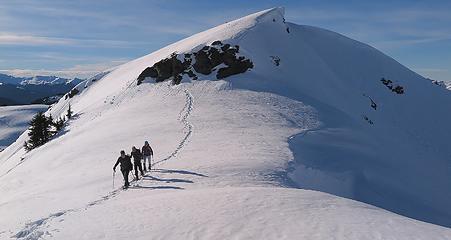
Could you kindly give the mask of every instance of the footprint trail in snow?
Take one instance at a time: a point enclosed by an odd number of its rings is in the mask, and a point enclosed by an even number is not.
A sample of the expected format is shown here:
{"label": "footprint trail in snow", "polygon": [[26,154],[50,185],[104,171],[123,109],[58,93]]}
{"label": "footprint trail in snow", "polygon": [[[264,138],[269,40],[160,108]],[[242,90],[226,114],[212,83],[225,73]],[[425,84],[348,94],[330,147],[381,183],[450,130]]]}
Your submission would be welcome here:
{"label": "footprint trail in snow", "polygon": [[[70,213],[82,211],[86,210],[91,207],[95,206],[115,197],[121,192],[121,188],[113,191],[99,199],[88,203],[83,207],[75,209],[69,209],[52,214],[47,217],[25,224],[24,228],[11,237],[20,240],[35,240],[40,239],[45,236],[52,236],[51,230],[47,230],[50,226],[49,222]],[[167,157],[159,161],[155,162],[152,166],[156,166],[161,164],[176,157],[177,155],[187,143],[193,132],[193,125],[188,120],[193,110],[194,104],[193,97],[187,89],[184,89],[185,97],[185,104],[179,115],[179,120],[184,126],[185,134],[174,151]],[[149,187],[147,188],[160,189],[171,189],[175,190],[184,188],[169,186],[161,186],[157,187]],[[179,171],[159,169],[158,173],[173,173],[171,172],[186,174]],[[146,174],[145,179],[159,181],[163,179],[150,176]],[[136,182],[132,187],[139,188],[141,183],[144,179],[144,178]],[[206,177],[205,175],[194,173],[188,173],[191,174]],[[189,183],[189,180],[180,180],[177,182],[182,182]],[[174,181],[174,179],[169,179],[170,181]]]}

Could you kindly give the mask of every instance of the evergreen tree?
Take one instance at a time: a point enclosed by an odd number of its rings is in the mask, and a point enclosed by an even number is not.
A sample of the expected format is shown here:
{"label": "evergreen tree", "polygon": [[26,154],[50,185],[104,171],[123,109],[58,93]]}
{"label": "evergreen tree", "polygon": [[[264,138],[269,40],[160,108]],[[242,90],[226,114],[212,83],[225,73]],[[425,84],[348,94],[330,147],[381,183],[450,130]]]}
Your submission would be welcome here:
{"label": "evergreen tree", "polygon": [[51,127],[53,123],[51,115],[50,117],[46,117],[43,112],[38,112],[33,118],[30,123],[29,133],[28,134],[30,138],[24,145],[27,150],[30,150],[43,145],[50,140],[51,135],[52,137]]}
{"label": "evergreen tree", "polygon": [[56,130],[55,133],[59,132],[64,126],[64,118],[60,118],[57,120],[52,122],[52,125],[55,129]]}
{"label": "evergreen tree", "polygon": [[66,114],[67,120],[71,119],[73,112],[71,109],[71,105],[69,103],[69,107]]}

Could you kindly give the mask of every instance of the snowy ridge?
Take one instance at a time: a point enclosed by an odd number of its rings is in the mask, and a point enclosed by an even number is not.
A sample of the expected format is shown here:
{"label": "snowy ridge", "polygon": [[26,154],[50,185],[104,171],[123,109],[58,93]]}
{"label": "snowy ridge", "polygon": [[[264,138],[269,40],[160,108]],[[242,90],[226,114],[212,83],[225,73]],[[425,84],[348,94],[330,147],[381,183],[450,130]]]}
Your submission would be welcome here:
{"label": "snowy ridge", "polygon": [[[233,21],[195,35],[112,70],[77,86],[78,93],[53,105],[47,113],[56,116],[63,115],[70,103],[75,115],[56,138],[45,145],[27,153],[22,148],[26,133],[0,154],[0,216],[0,238],[27,239],[278,239],[451,239],[450,223],[451,210],[447,201],[451,196],[449,159],[451,148],[446,140],[450,127],[445,123],[451,121],[448,105],[451,101],[449,91],[434,86],[427,80],[371,47],[327,30],[285,22],[283,8],[273,8]],[[250,71],[219,81],[209,81],[215,77],[207,74],[198,81],[184,80],[181,85],[171,86],[169,82],[156,83],[147,81],[137,87],[136,78],[146,68],[175,52],[190,53],[217,40],[239,46],[241,54],[252,60],[255,67]],[[130,152],[131,146],[141,147],[147,139],[154,149],[157,169],[147,174],[126,191],[112,190],[111,169],[121,149]],[[120,183],[120,177],[116,174],[116,184]]]}

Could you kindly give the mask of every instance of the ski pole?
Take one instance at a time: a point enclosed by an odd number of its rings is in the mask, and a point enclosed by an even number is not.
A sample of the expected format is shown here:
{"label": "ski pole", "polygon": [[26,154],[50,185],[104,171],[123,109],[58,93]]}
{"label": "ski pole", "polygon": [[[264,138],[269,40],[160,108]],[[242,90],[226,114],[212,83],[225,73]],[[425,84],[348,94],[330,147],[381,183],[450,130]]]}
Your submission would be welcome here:
{"label": "ski pole", "polygon": [[115,171],[113,171],[113,188],[114,190],[115,182]]}

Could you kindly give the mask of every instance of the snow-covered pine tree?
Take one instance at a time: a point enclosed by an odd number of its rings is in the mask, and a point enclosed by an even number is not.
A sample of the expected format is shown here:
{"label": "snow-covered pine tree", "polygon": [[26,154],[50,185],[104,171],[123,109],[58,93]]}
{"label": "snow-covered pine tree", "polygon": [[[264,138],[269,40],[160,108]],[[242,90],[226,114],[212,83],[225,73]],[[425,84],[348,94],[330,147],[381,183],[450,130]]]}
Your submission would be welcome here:
{"label": "snow-covered pine tree", "polygon": [[66,114],[67,120],[71,119],[73,112],[71,109],[71,106],[70,103]]}
{"label": "snow-covered pine tree", "polygon": [[43,145],[50,140],[51,135],[52,137],[51,127],[53,123],[51,115],[50,117],[46,117],[43,112],[38,112],[33,118],[30,123],[30,126],[28,135],[30,138],[29,140],[25,142],[24,146],[28,151]]}
{"label": "snow-covered pine tree", "polygon": [[60,129],[61,131],[64,125],[64,116],[62,119],[61,116],[58,120],[54,121],[53,121],[52,125],[55,129],[57,133],[58,131],[59,133]]}

